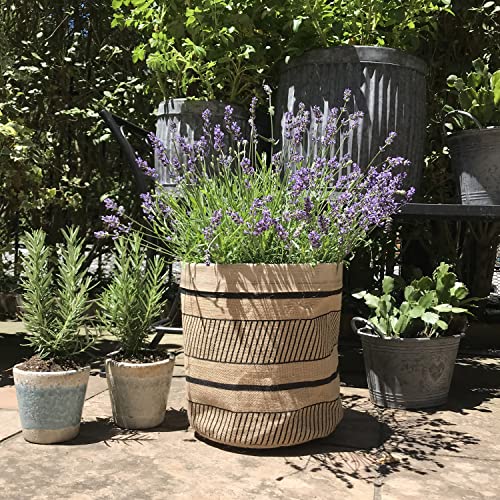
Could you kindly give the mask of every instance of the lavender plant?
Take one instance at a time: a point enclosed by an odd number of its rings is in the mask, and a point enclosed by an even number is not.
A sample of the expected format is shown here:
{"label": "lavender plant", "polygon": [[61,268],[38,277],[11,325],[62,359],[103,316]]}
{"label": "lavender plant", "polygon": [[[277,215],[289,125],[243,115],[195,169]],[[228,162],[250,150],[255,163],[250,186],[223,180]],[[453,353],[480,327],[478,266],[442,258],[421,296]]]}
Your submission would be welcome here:
{"label": "lavender plant", "polygon": [[[188,262],[229,264],[234,263],[300,263],[341,262],[366,240],[372,228],[383,226],[413,194],[413,189],[403,190],[405,173],[398,171],[409,162],[401,157],[386,157],[386,151],[396,135],[391,133],[370,165],[363,169],[347,156],[338,157],[342,144],[359,124],[362,113],[350,113],[348,108],[352,93],[347,90],[340,106],[323,114],[317,106],[310,112],[301,104],[297,114],[287,113],[284,119],[283,133],[284,145],[278,153],[273,152],[279,144],[272,136],[270,156],[260,152],[259,143],[262,139],[255,127],[256,97],[250,105],[250,138],[243,138],[239,126],[232,119],[232,107],[227,107],[223,124],[212,124],[209,110],[203,113],[204,131],[199,140],[191,144],[184,137],[177,136],[178,157],[169,158],[161,141],[151,134],[150,139],[163,166],[178,173],[178,185],[174,190],[157,185],[153,191],[141,195],[145,221],[141,229],[162,243],[155,245],[157,250],[172,259]],[[108,199],[107,204],[112,213],[103,219],[109,225],[98,236],[116,235],[128,227],[124,210]],[[272,122],[271,90],[265,86],[269,99],[269,108]],[[231,137],[231,147],[224,147],[226,133]]]}

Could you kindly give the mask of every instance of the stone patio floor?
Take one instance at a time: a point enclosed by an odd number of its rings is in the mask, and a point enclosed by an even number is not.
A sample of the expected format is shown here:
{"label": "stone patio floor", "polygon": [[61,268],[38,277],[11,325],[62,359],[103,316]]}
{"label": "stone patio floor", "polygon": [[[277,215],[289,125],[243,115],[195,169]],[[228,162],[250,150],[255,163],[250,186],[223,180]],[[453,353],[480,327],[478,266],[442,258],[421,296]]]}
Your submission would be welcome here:
{"label": "stone patio floor", "polygon": [[[119,429],[113,425],[105,378],[99,377],[97,365],[90,379],[80,435],[70,443],[55,445],[35,445],[23,441],[17,414],[15,392],[8,368],[22,357],[16,323],[0,323],[0,499],[180,499],[368,499],[385,500],[426,499],[500,499],[500,358],[462,353],[457,362],[449,404],[438,411],[405,411],[376,409],[368,400],[360,352],[354,346],[341,350],[340,372],[344,380],[342,389],[345,417],[334,434],[322,440],[292,448],[246,453],[214,446],[196,438],[190,429],[185,410],[183,360],[178,356],[165,420],[162,426],[148,431],[132,432]],[[170,336],[163,341],[169,345],[179,345],[181,336]]]}

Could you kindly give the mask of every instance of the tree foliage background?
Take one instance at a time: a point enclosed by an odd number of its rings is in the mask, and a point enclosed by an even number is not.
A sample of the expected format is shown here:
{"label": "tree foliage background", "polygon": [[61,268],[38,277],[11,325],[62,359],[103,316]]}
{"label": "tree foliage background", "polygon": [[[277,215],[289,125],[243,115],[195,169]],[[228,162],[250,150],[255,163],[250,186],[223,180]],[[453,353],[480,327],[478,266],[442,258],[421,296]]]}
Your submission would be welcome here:
{"label": "tree foliage background", "polygon": [[58,241],[60,227],[70,223],[77,223],[87,235],[89,242],[94,243],[92,233],[98,223],[102,196],[106,193],[129,192],[131,177],[120,158],[119,150],[97,113],[106,108],[149,127],[154,125],[153,111],[154,94],[146,94],[145,66],[131,63],[130,47],[135,43],[133,34],[111,28],[112,11],[110,2],[105,0],[0,0],[0,37],[2,44],[0,55],[0,253],[11,244],[18,227],[41,227],[47,231],[49,242]]}

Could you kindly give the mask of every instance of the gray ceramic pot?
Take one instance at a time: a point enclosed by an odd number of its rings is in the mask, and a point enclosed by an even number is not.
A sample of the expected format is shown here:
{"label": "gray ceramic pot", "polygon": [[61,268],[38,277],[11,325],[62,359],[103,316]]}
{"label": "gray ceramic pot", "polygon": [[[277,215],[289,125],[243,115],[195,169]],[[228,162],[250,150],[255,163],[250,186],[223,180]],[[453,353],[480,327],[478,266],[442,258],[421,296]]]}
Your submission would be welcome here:
{"label": "gray ceramic pot", "polygon": [[90,371],[90,367],[62,372],[34,372],[22,370],[17,364],[13,371],[23,436],[27,441],[40,444],[49,444],[67,441],[72,439],[78,435],[85,396]]}
{"label": "gray ceramic pot", "polygon": [[172,378],[175,360],[173,355],[168,359],[152,363],[132,363],[116,361],[111,358],[106,359],[106,373],[111,402],[114,421],[118,426],[128,429],[143,429],[156,427],[162,423],[164,419]]}
{"label": "gray ceramic pot", "polygon": [[382,407],[412,409],[437,407],[445,404],[447,400],[461,335],[433,338],[384,338],[362,331],[358,331],[361,337],[367,380],[371,401],[375,404]]}

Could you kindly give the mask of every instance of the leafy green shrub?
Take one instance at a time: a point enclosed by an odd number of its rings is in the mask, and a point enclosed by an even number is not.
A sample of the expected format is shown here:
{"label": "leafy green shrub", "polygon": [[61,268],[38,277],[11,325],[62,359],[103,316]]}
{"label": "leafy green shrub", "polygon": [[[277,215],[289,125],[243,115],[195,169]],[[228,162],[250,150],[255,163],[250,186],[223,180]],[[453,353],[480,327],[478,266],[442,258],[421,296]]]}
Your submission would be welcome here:
{"label": "leafy green shrub", "polygon": [[[500,126],[500,70],[490,73],[488,65],[481,59],[477,59],[472,62],[474,70],[468,73],[464,79],[455,75],[450,75],[447,80],[448,86],[456,96],[457,104],[457,108],[447,105],[444,109],[448,114],[453,123],[461,129],[473,128],[477,126],[483,127],[490,126]],[[472,115],[471,119],[467,114]]]}
{"label": "leafy green shrub", "polygon": [[113,0],[112,5],[115,10],[113,26],[134,30],[141,38],[133,51],[133,62],[146,61],[147,66],[153,71],[164,98],[191,97],[222,100],[232,102],[249,101],[255,88],[259,88],[269,69],[270,47],[268,42],[272,35],[272,31],[261,29],[271,11],[262,0],[197,0],[186,2],[179,0],[170,1],[160,0]]}
{"label": "leafy green shrub", "polygon": [[436,337],[446,334],[451,335],[456,333],[464,323],[456,320],[459,315],[470,314],[466,306],[474,299],[466,299],[469,293],[467,287],[457,280],[457,276],[450,270],[450,266],[442,262],[435,270],[431,277],[425,276],[413,281],[406,287],[402,278],[384,277],[382,285],[382,294],[377,295],[363,291],[352,295],[356,298],[363,299],[368,308],[373,311],[373,316],[368,319],[384,337]]}
{"label": "leafy green shrub", "polygon": [[151,331],[152,322],[160,315],[164,302],[162,298],[165,279],[164,269],[165,265],[163,259],[156,255],[154,259],[146,259],[141,237],[138,233],[134,233],[130,238],[122,237],[115,240],[114,266],[112,278],[110,283],[99,299],[99,315],[104,328],[120,340],[122,354],[131,357],[139,357],[146,346],[145,342]]}
{"label": "leafy green shrub", "polygon": [[373,45],[386,46],[411,51],[415,51],[423,39],[434,36],[438,26],[438,14],[442,12],[450,12],[451,0],[340,0],[332,0],[339,26],[339,42],[360,45]]}
{"label": "leafy green shrub", "polygon": [[272,13],[276,18],[274,25],[280,31],[285,54],[289,56],[298,55],[312,48],[339,45],[367,45],[384,46],[414,52],[418,49],[422,41],[435,36],[438,28],[438,14],[443,13],[450,13],[451,0],[412,0],[408,1],[396,0],[334,0],[306,1],[288,0],[275,5]]}
{"label": "leafy green shrub", "polygon": [[[111,28],[112,8],[107,0],[87,2],[68,0],[63,5],[49,0],[0,0],[0,35],[2,42],[0,61],[0,123],[12,125],[18,135],[6,138],[13,147],[2,148],[0,160],[0,226],[3,218],[15,224],[20,219],[20,228],[43,227],[50,245],[60,240],[60,229],[70,221],[76,224],[89,235],[100,215],[100,197],[106,193],[119,194],[120,199],[126,199],[133,190],[130,173],[120,157],[118,144],[106,129],[97,112],[104,108],[124,116],[133,116],[133,122],[152,125],[154,120],[149,103],[151,96],[146,96],[145,64],[132,64],[129,53],[135,42],[128,32],[121,33]],[[8,206],[3,213],[1,204],[5,200]],[[6,137],[0,131],[0,143]]]}
{"label": "leafy green shrub", "polygon": [[58,254],[59,264],[52,262],[54,255],[52,248],[45,244],[46,235],[41,229],[26,234],[23,240],[27,252],[23,259],[23,274],[21,283],[23,290],[23,311],[22,316],[28,332],[28,343],[40,357],[61,360],[71,359],[89,349],[95,340],[85,329],[85,335],[80,331],[86,324],[89,318],[91,280],[84,266],[83,239],[79,238],[77,228],[71,228],[63,232],[65,243]]}

